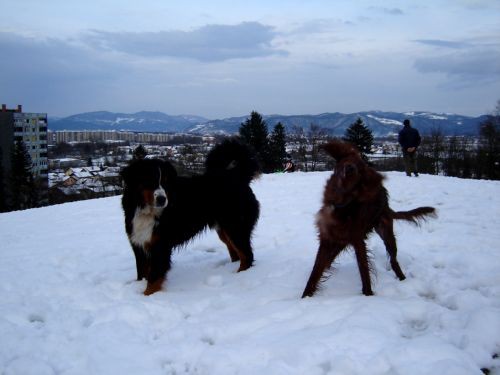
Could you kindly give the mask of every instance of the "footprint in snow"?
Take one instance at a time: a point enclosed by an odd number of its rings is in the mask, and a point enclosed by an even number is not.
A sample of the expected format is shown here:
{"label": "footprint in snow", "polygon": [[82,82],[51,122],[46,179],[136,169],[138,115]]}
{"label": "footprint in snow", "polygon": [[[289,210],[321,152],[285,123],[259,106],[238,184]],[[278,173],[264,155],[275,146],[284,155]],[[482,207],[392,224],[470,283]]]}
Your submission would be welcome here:
{"label": "footprint in snow", "polygon": [[219,275],[210,275],[212,276],[208,276],[205,280],[205,284],[211,287],[220,287],[224,284],[223,279],[223,277]]}
{"label": "footprint in snow", "polygon": [[43,327],[45,324],[45,319],[41,314],[33,313],[28,316],[28,320],[32,325],[33,323],[34,327],[39,328]]}
{"label": "footprint in snow", "polygon": [[410,339],[421,335],[428,329],[429,325],[427,321],[422,319],[411,319],[403,323],[403,331],[401,335],[402,337]]}

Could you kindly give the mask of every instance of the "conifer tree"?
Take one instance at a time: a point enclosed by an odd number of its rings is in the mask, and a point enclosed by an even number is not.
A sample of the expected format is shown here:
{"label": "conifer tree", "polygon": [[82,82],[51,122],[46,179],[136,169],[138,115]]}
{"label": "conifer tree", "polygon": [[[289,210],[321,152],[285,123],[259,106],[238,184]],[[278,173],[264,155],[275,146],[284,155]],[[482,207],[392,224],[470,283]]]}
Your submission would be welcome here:
{"label": "conifer tree", "polygon": [[7,208],[6,206],[7,204],[6,194],[5,179],[5,171],[3,163],[3,158],[2,149],[0,146],[0,212],[5,212]]}
{"label": "conifer tree", "polygon": [[358,118],[355,123],[351,124],[346,130],[343,140],[352,144],[356,146],[364,160],[366,161],[368,160],[367,155],[372,153],[371,149],[373,144],[373,135],[371,130],[364,124],[362,119]]}
{"label": "conifer tree", "polygon": [[[478,156],[481,172],[479,178],[483,177],[496,180],[500,179],[500,115],[491,114],[488,118],[479,125],[480,140],[480,144],[478,152]],[[500,102],[499,101],[498,107],[500,107]],[[498,112],[500,113],[500,108]]]}
{"label": "conifer tree", "polygon": [[12,185],[11,204],[13,210],[23,209],[35,207],[37,203],[37,193],[34,178],[32,172],[32,160],[23,141],[16,141],[12,154],[11,163],[12,163],[11,172],[11,187]]}
{"label": "conifer tree", "polygon": [[285,162],[286,156],[286,134],[285,129],[281,122],[278,122],[275,126],[270,136],[269,142],[270,158],[270,165],[273,171],[281,170]]}
{"label": "conifer tree", "polygon": [[147,155],[147,151],[143,145],[141,144],[133,150],[133,159],[136,160],[140,160],[145,159],[145,158]]}
{"label": "conifer tree", "polygon": [[261,115],[257,111],[252,111],[250,117],[243,123],[241,125],[239,129],[239,133],[242,140],[253,148],[261,165],[263,172],[272,172],[272,167],[269,161],[269,150],[268,131],[267,126]]}

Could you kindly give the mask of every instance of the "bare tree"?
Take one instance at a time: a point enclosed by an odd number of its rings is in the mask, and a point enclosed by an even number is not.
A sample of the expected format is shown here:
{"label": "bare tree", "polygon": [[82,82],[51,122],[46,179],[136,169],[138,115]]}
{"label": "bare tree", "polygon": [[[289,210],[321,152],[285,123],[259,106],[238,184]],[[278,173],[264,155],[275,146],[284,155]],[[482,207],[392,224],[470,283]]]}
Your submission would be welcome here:
{"label": "bare tree", "polygon": [[311,152],[311,156],[310,161],[311,159],[310,167],[311,171],[315,171],[319,162],[321,158],[321,151],[320,147],[326,140],[327,133],[326,130],[318,125],[311,123],[308,132],[308,139],[310,147]]}

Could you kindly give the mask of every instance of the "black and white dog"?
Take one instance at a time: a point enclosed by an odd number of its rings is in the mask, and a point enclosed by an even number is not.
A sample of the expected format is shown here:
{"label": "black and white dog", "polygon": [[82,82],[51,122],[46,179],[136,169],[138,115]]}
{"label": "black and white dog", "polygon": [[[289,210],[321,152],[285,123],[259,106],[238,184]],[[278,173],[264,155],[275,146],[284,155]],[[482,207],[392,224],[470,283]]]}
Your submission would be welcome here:
{"label": "black and white dog", "polygon": [[205,174],[191,177],[177,177],[176,169],[168,162],[156,159],[134,160],[120,172],[124,183],[122,202],[125,217],[125,228],[136,259],[137,280],[147,279],[147,286],[143,294],[148,295],[160,291],[167,272],[171,266],[171,255],[174,248],[182,246],[207,227],[215,229],[223,243],[227,246],[232,261],[240,261],[239,272],[251,267],[254,259],[251,243],[251,235],[259,216],[259,204],[250,187],[250,182],[258,174],[259,168],[254,154],[236,139],[232,138],[225,141],[215,147],[207,156]]}

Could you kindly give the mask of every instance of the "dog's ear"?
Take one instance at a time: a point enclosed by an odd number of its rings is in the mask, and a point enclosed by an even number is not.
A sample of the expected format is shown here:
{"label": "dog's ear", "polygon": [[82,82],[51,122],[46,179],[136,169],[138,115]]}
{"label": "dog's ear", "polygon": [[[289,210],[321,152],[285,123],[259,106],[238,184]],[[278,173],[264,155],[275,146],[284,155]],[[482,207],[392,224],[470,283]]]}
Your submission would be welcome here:
{"label": "dog's ear", "polygon": [[162,173],[166,178],[167,182],[169,180],[175,179],[177,177],[177,173],[175,169],[170,162],[166,161],[161,161],[161,165],[160,166]]}
{"label": "dog's ear", "polygon": [[129,185],[131,179],[133,174],[133,164],[129,164],[129,165],[125,167],[120,171],[120,175],[122,182],[122,183],[124,186]]}
{"label": "dog's ear", "polygon": [[337,161],[339,161],[344,158],[348,156],[355,155],[359,157],[360,156],[358,151],[355,147],[348,143],[335,140],[332,140],[326,144],[322,145],[322,148]]}

